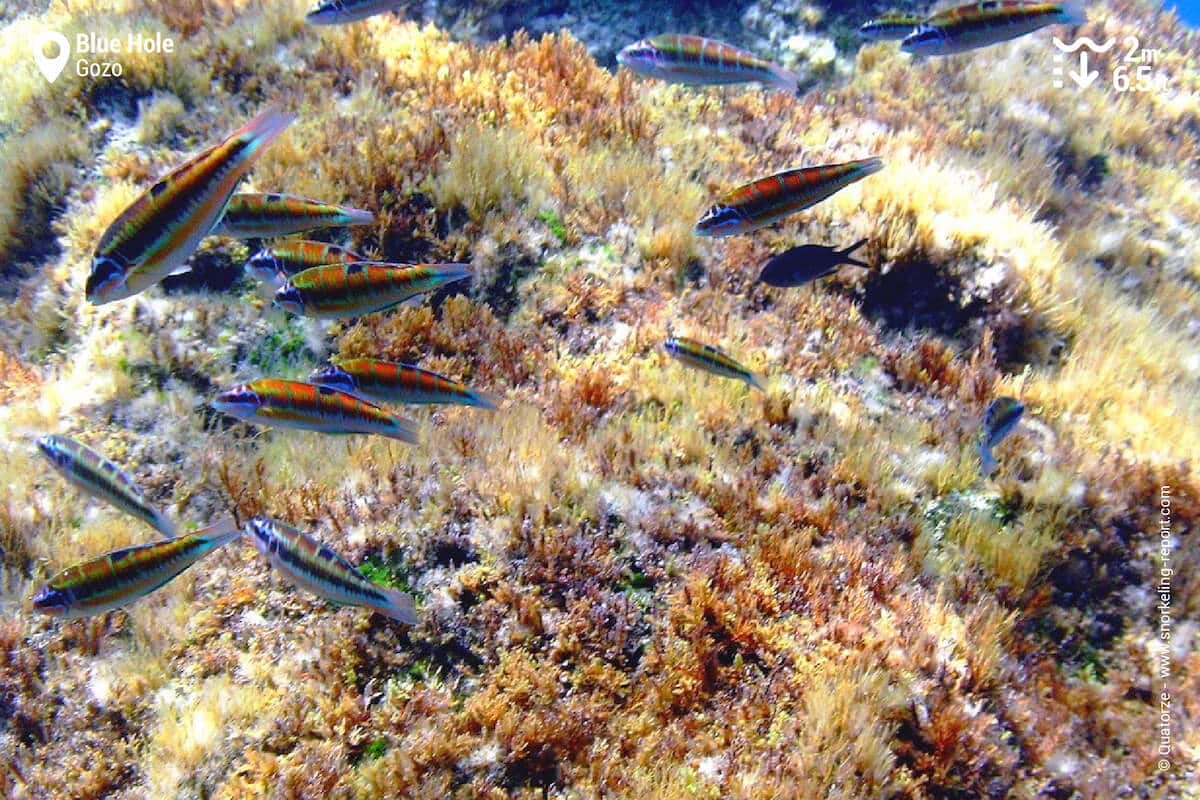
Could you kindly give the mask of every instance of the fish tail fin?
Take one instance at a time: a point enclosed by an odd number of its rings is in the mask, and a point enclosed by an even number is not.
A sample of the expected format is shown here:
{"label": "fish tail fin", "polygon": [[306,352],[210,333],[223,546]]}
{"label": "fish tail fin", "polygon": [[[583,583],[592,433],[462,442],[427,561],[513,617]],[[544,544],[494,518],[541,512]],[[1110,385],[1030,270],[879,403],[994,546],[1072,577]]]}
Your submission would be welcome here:
{"label": "fish tail fin", "polygon": [[767,393],[767,378],[763,373],[752,371],[748,372],[747,384],[765,393]]}
{"label": "fish tail fin", "polygon": [[499,395],[491,392],[475,389],[471,389],[469,396],[474,406],[484,409],[493,411],[498,410],[504,399]]}
{"label": "fish tail fin", "polygon": [[175,521],[170,518],[160,510],[154,511],[154,527],[164,538],[169,539],[175,538],[179,535],[178,526]]}
{"label": "fish tail fin", "polygon": [[400,417],[396,417],[396,423],[393,428],[383,434],[386,436],[409,444],[419,444],[419,439],[417,426],[414,421]]}
{"label": "fish tail fin", "polygon": [[869,241],[869,238],[863,238],[838,253],[842,258],[844,263],[862,268],[871,269],[871,265],[859,259],[851,257],[850,254],[864,245]]}
{"label": "fish tail fin", "polygon": [[375,221],[375,216],[373,212],[368,210],[352,208],[344,208],[344,215],[346,220],[345,224],[350,226],[359,225],[372,225]]}
{"label": "fish tail fin", "polygon": [[245,137],[251,139],[251,143],[246,155],[252,156],[263,149],[272,142],[296,119],[295,115],[282,112],[277,106],[272,105],[261,112],[233,134],[233,137]]}
{"label": "fish tail fin", "polygon": [[379,587],[379,591],[386,596],[386,602],[373,606],[376,611],[388,617],[408,625],[416,625],[418,621],[413,595],[394,589]]}
{"label": "fish tail fin", "polygon": [[474,271],[470,264],[461,263],[448,265],[447,276],[447,283],[474,277]]}
{"label": "fish tail fin", "polygon": [[838,253],[844,257],[849,255],[863,246],[869,241],[869,237],[864,237],[848,247],[845,248]]}
{"label": "fish tail fin", "polygon": [[230,516],[221,519],[206,527],[194,531],[191,535],[208,537],[212,542],[212,549],[216,549],[243,535],[243,531],[234,517]]}
{"label": "fish tail fin", "polygon": [[870,158],[859,160],[858,165],[861,171],[861,177],[865,177],[879,171],[883,168],[884,164],[882,159],[878,157],[870,157]]}
{"label": "fish tail fin", "polygon": [[1068,0],[1061,4],[1061,9],[1059,13],[1060,20],[1060,24],[1081,25],[1087,23],[1087,17],[1081,0]]}
{"label": "fish tail fin", "polygon": [[995,472],[999,465],[992,453],[990,448],[981,444],[979,449],[981,461],[981,473],[984,478],[989,477]]}
{"label": "fish tail fin", "polygon": [[771,78],[765,82],[781,90],[799,96],[802,92],[802,80],[801,76],[794,72],[778,65],[771,65],[770,72]]}

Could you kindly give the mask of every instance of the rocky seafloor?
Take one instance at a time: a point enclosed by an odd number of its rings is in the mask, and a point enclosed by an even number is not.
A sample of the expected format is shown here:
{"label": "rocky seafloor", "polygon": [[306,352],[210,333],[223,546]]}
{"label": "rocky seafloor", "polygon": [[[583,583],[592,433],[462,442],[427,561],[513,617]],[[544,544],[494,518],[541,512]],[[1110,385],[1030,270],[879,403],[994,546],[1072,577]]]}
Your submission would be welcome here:
{"label": "rocky seafloor", "polygon": [[[598,4],[429,3],[341,28],[306,27],[303,0],[79,0],[0,5],[0,561],[0,795],[13,798],[460,797],[1144,798],[1197,797],[1199,481],[1190,468],[1200,450],[1200,41],[1172,17],[1140,2],[1088,5],[1093,38],[1139,36],[1170,83],[1165,91],[1117,93],[1106,80],[1082,92],[1055,87],[1049,31],[956,58],[913,60],[889,44],[855,44],[849,9],[764,2],[651,9]],[[299,115],[245,184],[370,208],[378,222],[332,236],[381,260],[469,260],[475,280],[399,310],[338,324],[285,318],[240,270],[254,244],[210,237],[193,260],[195,271],[127,301],[96,307],[83,297],[92,251],[106,226],[159,176],[272,101]],[[32,436],[58,431],[95,446],[130,470],[155,503],[192,524],[265,512],[312,532],[377,580],[415,593],[422,621],[411,628],[292,589],[249,546],[234,542],[129,609],[67,622],[35,614],[29,598],[52,573],[104,551],[153,538],[150,529],[70,490],[35,454]],[[421,444],[250,427],[208,406],[217,390],[263,375],[298,377],[333,353],[412,361],[505,396],[502,410],[420,410]],[[747,88],[691,90],[608,70],[615,48],[666,23],[724,37],[805,72],[812,84],[800,97]],[[692,224],[724,189],[782,168],[874,156],[886,169],[819,206],[748,237],[697,239]],[[33,70],[27,47],[43,31],[166,32],[176,53],[125,55],[120,80],[64,75],[51,87]],[[866,236],[868,264],[796,290],[756,282],[765,259],[802,241],[844,246]],[[768,377],[767,393],[684,369],[661,351],[669,332],[722,345]],[[1028,422],[999,448],[1000,471],[982,480],[975,445],[982,409],[997,394],[1022,398]],[[1170,677],[1159,680],[1162,488],[1171,498]],[[1170,691],[1171,752],[1160,766],[1161,692]],[[1092,61],[1107,76],[1117,52]]]}

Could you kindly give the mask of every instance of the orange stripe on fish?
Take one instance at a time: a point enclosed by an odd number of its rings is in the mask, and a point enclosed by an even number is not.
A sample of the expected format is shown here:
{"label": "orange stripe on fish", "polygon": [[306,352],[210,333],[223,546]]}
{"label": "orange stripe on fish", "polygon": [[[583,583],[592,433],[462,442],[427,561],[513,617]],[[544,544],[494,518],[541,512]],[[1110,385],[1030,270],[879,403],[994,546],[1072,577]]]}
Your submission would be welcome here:
{"label": "orange stripe on fish", "polygon": [[664,344],[664,349],[674,358],[685,364],[719,376],[740,380],[762,391],[766,391],[764,377],[746,368],[725,352],[716,347],[683,337],[670,337]]}
{"label": "orange stripe on fish", "polygon": [[121,214],[105,231],[96,250],[86,288],[87,297],[92,303],[101,304],[126,298],[149,288],[186,262],[220,217],[237,184],[265,149],[295,118],[269,108],[220,143],[191,158],[156,183]]}
{"label": "orange stripe on fish", "polygon": [[334,434],[376,434],[415,444],[417,440],[415,424],[355,395],[327,386],[274,378],[265,378],[238,386],[218,395],[212,405],[219,411],[244,420]]}
{"label": "orange stripe on fish", "polygon": [[389,309],[410,298],[472,275],[470,267],[464,264],[433,264],[409,265],[374,262],[355,262],[347,264],[331,264],[307,269],[291,277],[275,294],[274,304],[292,314],[335,319],[353,317]]}
{"label": "orange stripe on fish", "polygon": [[877,157],[849,162],[790,170],[753,181],[730,191],[711,207],[696,225],[695,232],[699,235],[718,237],[746,233],[771,224],[791,214],[812,206],[843,188],[881,169],[882,161]]}
{"label": "orange stripe on fish", "polygon": [[334,363],[317,370],[309,377],[312,382],[333,387],[380,402],[423,404],[461,404],[493,410],[498,407],[498,398],[437,373],[407,364],[367,358],[334,359]]}
{"label": "orange stripe on fish", "polygon": [[373,224],[375,215],[370,211],[336,205],[285,194],[239,193],[231,197],[220,220],[212,230],[212,234],[243,238],[267,238],[292,234],[321,228]]}
{"label": "orange stripe on fish", "polygon": [[626,47],[618,54],[617,59],[621,65],[640,75],[678,83],[700,85],[723,85],[753,82],[769,84],[790,92],[797,92],[799,80],[797,75],[775,64],[726,43],[698,36],[678,34],[664,34],[639,41]]}
{"label": "orange stripe on fish", "polygon": [[163,541],[116,550],[96,559],[68,568],[51,579],[33,598],[33,607],[42,613],[69,618],[96,614],[128,604],[158,589],[210,552],[239,536],[240,532],[233,520],[225,520],[204,529]]}

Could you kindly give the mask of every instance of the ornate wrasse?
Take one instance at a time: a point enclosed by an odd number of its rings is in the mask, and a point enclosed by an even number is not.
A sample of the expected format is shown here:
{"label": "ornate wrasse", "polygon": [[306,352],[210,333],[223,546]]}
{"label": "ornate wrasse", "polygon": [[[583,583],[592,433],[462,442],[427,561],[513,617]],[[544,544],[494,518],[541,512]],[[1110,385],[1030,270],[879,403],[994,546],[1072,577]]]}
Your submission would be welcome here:
{"label": "ornate wrasse", "polygon": [[766,391],[764,377],[746,368],[726,353],[718,348],[685,337],[670,337],[664,344],[664,348],[669,355],[685,364],[719,376],[740,380],[761,391]]}
{"label": "ornate wrasse", "polygon": [[411,626],[418,621],[412,596],[396,590],[376,585],[368,580],[347,560],[311,536],[283,523],[262,516],[251,519],[245,526],[245,534],[270,563],[296,585],[335,603],[365,607]]}
{"label": "ornate wrasse", "polygon": [[154,285],[185,263],[221,216],[236,185],[264,150],[295,118],[272,108],[264,111],[220,143],[189,159],[156,183],[121,214],[103,234],[95,252],[91,272],[86,283],[86,295],[92,303],[101,304],[130,297]]}
{"label": "ornate wrasse", "polygon": [[175,524],[158,510],[149,506],[141,490],[129,475],[116,464],[91,448],[65,436],[53,434],[39,437],[36,442],[41,453],[67,480],[87,494],[101,499],[121,510],[144,521],[169,538],[176,534]]}
{"label": "ornate wrasse", "polygon": [[498,404],[498,398],[437,373],[407,364],[367,358],[339,359],[313,372],[309,379],[314,383],[329,386],[376,401],[417,404],[459,404],[495,410]]}
{"label": "ornate wrasse", "polygon": [[981,472],[985,477],[994,472],[998,465],[991,452],[1017,425],[1025,409],[1024,405],[1019,400],[1009,397],[998,397],[991,401],[985,410],[979,440],[979,449],[981,460]]}
{"label": "ornate wrasse", "polygon": [[678,34],[663,34],[630,44],[620,51],[617,57],[619,63],[637,74],[676,83],[703,85],[722,85],[755,82],[770,84],[790,92],[797,92],[799,80],[797,75],[779,66],[726,43],[698,36]]}
{"label": "ornate wrasse", "polygon": [[149,594],[164,585],[204,556],[240,535],[236,524],[231,518],[197,531],[163,541],[119,549],[93,560],[70,567],[52,578],[33,598],[33,608],[47,614],[69,618],[96,614],[128,604]]}
{"label": "ornate wrasse", "polygon": [[212,230],[212,234],[241,238],[266,238],[282,236],[321,228],[357,225],[368,225],[374,222],[374,214],[370,211],[330,204],[286,194],[238,193],[231,197],[220,220]]}
{"label": "ornate wrasse", "polygon": [[405,0],[320,0],[317,5],[306,14],[306,21],[315,25],[341,24],[362,20],[374,15],[398,9],[405,5]]}
{"label": "ornate wrasse", "polygon": [[215,409],[240,419],[266,424],[336,434],[377,434],[409,443],[417,443],[415,424],[366,400],[331,387],[283,379],[263,378],[220,393],[212,404]]}
{"label": "ornate wrasse", "polygon": [[327,264],[356,262],[365,260],[361,256],[346,248],[336,245],[317,241],[291,240],[276,243],[260,250],[249,258],[244,265],[245,272],[264,282],[274,282],[282,274],[285,278],[306,269]]}
{"label": "ornate wrasse", "polygon": [[746,233],[771,224],[791,214],[812,206],[851,184],[880,170],[883,164],[880,158],[868,158],[844,163],[788,170],[741,186],[726,194],[700,219],[695,228],[697,235],[718,237]]}
{"label": "ornate wrasse", "polygon": [[445,284],[469,277],[472,269],[466,264],[431,264],[409,265],[372,262],[356,262],[319,266],[299,272],[283,284],[275,294],[274,304],[293,314],[334,319],[348,318],[386,310],[414,296],[436,289]]}
{"label": "ornate wrasse", "polygon": [[1040,3],[1015,0],[989,0],[948,9],[928,17],[902,41],[901,50],[918,55],[951,55],[1013,39],[1053,24],[1084,24],[1087,17],[1076,3]]}
{"label": "ornate wrasse", "polygon": [[903,39],[907,36],[922,22],[923,18],[919,16],[900,12],[890,12],[882,15],[865,23],[858,29],[858,33],[861,38],[873,41],[898,41]]}

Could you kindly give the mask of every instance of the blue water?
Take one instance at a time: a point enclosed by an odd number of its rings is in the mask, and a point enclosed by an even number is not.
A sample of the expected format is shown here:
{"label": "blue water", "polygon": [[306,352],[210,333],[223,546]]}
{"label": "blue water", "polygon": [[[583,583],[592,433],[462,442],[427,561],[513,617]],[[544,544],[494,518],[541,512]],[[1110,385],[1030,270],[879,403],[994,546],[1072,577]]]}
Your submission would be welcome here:
{"label": "blue water", "polygon": [[1200,24],[1200,0],[1185,0],[1182,2],[1173,3],[1169,2],[1163,4],[1165,8],[1175,8],[1178,12],[1182,20],[1193,26]]}

